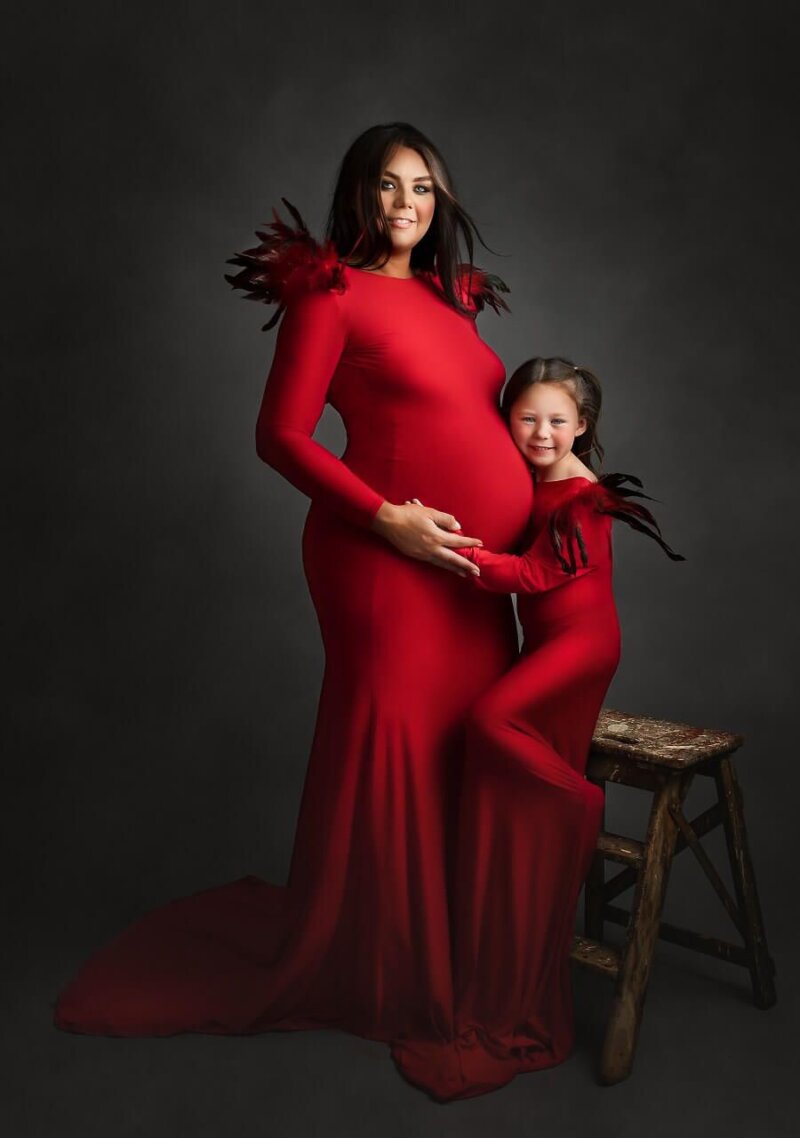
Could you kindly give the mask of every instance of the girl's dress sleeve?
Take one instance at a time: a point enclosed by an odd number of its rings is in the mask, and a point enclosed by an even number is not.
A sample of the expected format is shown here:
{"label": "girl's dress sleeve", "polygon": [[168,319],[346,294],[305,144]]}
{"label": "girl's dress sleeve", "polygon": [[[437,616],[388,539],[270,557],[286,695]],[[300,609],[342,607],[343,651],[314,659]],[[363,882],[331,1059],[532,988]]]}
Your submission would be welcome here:
{"label": "girl's dress sleeve", "polygon": [[259,456],[315,502],[320,502],[354,524],[368,528],[385,499],[312,437],[323,411],[329,386],[345,344],[346,332],[338,294],[328,289],[314,289],[307,291],[297,291],[288,304],[279,328],[275,352],[257,421],[256,444]]}
{"label": "girl's dress sleeve", "polygon": [[632,474],[608,473],[595,482],[589,482],[556,506],[547,522],[540,530],[529,549],[519,556],[493,553],[477,547],[459,549],[459,553],[479,566],[482,575],[471,578],[478,587],[494,592],[539,593],[562,587],[602,566],[610,566],[612,556],[611,541],[612,519],[622,520],[635,530],[653,539],[672,561],[683,561],[684,557],[672,550],[663,538],[658,523],[648,508],[633,499],[651,499],[641,490],[642,482]]}
{"label": "girl's dress sleeve", "polygon": [[[571,582],[596,570],[598,565],[610,559],[611,519],[586,508],[571,510],[572,521],[580,524],[581,540],[585,549],[586,564],[578,554],[574,573],[565,569],[554,550],[550,533],[546,526],[542,528],[529,548],[520,555],[495,553],[478,547],[459,548],[458,553],[479,566],[482,575],[471,578],[477,587],[491,592],[531,594],[540,593],[567,586]],[[576,540],[574,534],[566,540]]]}

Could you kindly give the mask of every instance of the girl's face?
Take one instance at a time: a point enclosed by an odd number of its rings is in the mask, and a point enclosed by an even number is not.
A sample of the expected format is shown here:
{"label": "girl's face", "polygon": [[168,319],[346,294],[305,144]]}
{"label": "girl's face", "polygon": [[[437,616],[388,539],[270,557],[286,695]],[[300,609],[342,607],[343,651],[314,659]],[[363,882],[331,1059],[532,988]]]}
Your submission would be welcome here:
{"label": "girl's face", "polygon": [[395,149],[388,158],[379,186],[379,195],[388,224],[393,248],[398,252],[411,249],[421,241],[431,224],[435,208],[434,183],[426,163],[417,151],[402,146]]}
{"label": "girl's face", "polygon": [[586,419],[579,417],[577,405],[567,385],[562,383],[536,383],[522,392],[511,408],[509,420],[512,437],[526,460],[536,469],[551,472],[571,454],[574,439],[586,431]]}

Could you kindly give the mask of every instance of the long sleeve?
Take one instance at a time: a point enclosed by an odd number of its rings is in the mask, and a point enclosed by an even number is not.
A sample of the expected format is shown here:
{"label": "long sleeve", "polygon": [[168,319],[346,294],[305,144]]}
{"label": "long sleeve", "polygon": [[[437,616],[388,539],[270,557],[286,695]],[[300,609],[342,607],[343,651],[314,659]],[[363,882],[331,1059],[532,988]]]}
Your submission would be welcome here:
{"label": "long sleeve", "polygon": [[356,525],[368,527],[385,499],[355,474],[338,458],[311,437],[323,412],[330,383],[345,344],[346,333],[338,296],[331,290],[298,291],[288,306],[279,329],[273,363],[268,377],[256,427],[256,446],[259,456],[311,499],[322,503]]}
{"label": "long sleeve", "polygon": [[572,582],[592,572],[610,557],[610,541],[611,519],[590,509],[583,509],[576,518],[580,523],[588,564],[583,566],[579,557],[575,574],[567,573],[558,560],[552,547],[549,531],[545,525],[529,548],[521,555],[495,553],[478,547],[459,549],[459,553],[479,566],[482,575],[471,578],[476,586],[487,591],[506,593],[540,593],[567,586]]}

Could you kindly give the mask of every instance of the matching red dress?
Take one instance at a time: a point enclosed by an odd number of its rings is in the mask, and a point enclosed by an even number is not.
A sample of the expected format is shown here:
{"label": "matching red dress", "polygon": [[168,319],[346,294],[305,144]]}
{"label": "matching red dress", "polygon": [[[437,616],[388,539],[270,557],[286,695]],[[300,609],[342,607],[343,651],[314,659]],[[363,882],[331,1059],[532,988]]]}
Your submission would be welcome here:
{"label": "matching red dress", "polygon": [[[324,677],[287,884],[271,884],[253,876],[172,901],[147,913],[92,956],[57,999],[56,1024],[73,1032],[125,1036],[337,1028],[389,1043],[402,1074],[440,1100],[486,1092],[522,1071],[560,1062],[573,1046],[567,955],[575,903],[596,834],[602,795],[581,776],[594,723],[617,660],[619,634],[612,597],[608,519],[591,510],[583,542],[590,564],[563,565],[543,537],[530,556],[507,559],[529,530],[535,484],[497,409],[504,367],[476,330],[477,290],[466,315],[445,301],[434,277],[392,278],[346,266],[328,256],[288,267],[272,243],[264,278],[285,311],[258,421],[258,453],[312,500],[303,535],[303,562],[325,649]],[[370,528],[380,504],[416,498],[456,515],[464,530],[498,553],[476,552],[482,575],[478,584],[403,555]],[[326,401],[340,413],[347,431],[347,447],[339,459],[312,438]],[[555,482],[536,487],[536,524],[574,487]],[[519,663],[511,591],[518,591],[526,644]]]}
{"label": "matching red dress", "polygon": [[[481,590],[516,593],[524,640],[520,660],[479,698],[467,715],[454,894],[455,1026],[453,1040],[445,1045],[419,1040],[404,1041],[395,1054],[408,1078],[440,1099],[474,1096],[499,1087],[520,1073],[558,1064],[570,1054],[574,1044],[570,956],[577,899],[595,848],[603,811],[603,792],[583,777],[593,730],[619,659],[620,631],[612,589],[611,515],[599,508],[620,505],[602,483],[573,478],[537,484],[530,546],[521,557],[470,548],[464,554],[480,566],[481,577],[473,583]],[[564,532],[560,556],[550,527],[557,519]]]}

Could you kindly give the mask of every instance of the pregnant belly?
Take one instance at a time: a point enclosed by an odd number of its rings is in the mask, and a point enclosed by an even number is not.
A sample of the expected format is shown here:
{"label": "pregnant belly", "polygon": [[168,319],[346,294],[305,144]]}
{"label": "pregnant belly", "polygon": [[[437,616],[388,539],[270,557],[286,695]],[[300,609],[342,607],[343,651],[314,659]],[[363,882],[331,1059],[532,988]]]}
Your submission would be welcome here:
{"label": "pregnant belly", "polygon": [[416,497],[424,504],[454,514],[466,534],[481,538],[489,548],[499,551],[511,550],[520,542],[533,508],[533,481],[528,467],[502,424],[495,429],[482,430],[468,438],[441,431],[435,439],[421,439],[413,454],[366,453],[360,448],[349,446],[342,457],[349,467],[388,500],[397,504]]}

